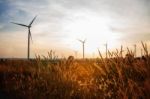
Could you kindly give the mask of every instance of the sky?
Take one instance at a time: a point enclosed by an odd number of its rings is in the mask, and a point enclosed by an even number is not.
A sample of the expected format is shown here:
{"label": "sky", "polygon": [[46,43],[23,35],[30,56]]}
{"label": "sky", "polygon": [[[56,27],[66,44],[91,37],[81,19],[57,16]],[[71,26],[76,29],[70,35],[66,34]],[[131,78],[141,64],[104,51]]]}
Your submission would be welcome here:
{"label": "sky", "polygon": [[82,40],[86,39],[85,48],[85,57],[97,57],[98,53],[97,48],[99,48],[102,53],[105,53],[105,45],[107,42],[109,51],[114,51],[115,49],[119,49],[122,44],[125,51],[128,46],[132,51],[134,48],[133,44],[137,44],[137,54],[140,55],[141,48],[141,41],[143,41],[149,45],[150,31],[150,0],[0,0],[0,58],[27,58],[27,40],[28,32],[27,28],[15,25],[9,22],[15,22],[24,24],[28,25],[35,16],[37,15],[36,19],[32,25],[31,31],[33,40],[31,43],[31,57],[35,57],[36,54],[42,55],[46,55],[51,50],[55,51],[55,54],[60,57],[66,57],[70,55],[75,55],[75,52],[78,52],[77,57],[82,57],[82,44],[78,40],[78,39]]}

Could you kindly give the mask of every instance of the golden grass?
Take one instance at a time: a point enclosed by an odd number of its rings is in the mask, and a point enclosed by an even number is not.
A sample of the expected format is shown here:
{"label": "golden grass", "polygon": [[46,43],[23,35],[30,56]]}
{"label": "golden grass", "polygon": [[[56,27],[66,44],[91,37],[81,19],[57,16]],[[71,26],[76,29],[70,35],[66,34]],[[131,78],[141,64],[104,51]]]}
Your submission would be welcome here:
{"label": "golden grass", "polygon": [[[96,59],[92,59],[78,60],[71,58],[58,60],[52,56],[52,51],[48,53],[48,57],[43,56],[44,59],[41,58],[41,56],[36,56],[36,60],[28,61],[8,61],[0,63],[0,74],[1,84],[0,91],[2,91],[8,95],[20,99],[20,98],[41,99],[106,99],[149,99],[150,97],[150,84],[149,86],[150,80],[150,74],[149,70],[150,66],[150,56],[148,55],[148,51],[146,45],[142,41],[143,48],[145,52],[145,59],[136,59],[132,54],[132,52],[128,52],[129,56],[125,58],[122,57],[119,52],[114,54],[116,56],[113,58],[104,59],[99,51],[100,58]],[[109,52],[110,56],[112,56],[112,52]]]}

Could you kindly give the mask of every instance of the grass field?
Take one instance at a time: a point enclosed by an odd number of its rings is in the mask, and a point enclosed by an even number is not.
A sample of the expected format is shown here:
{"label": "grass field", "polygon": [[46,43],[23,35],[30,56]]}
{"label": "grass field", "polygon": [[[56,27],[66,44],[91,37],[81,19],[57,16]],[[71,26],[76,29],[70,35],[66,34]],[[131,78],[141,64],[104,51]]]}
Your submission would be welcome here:
{"label": "grass field", "polygon": [[54,59],[50,57],[42,59],[39,55],[35,60],[1,60],[0,65],[0,98],[11,99],[150,99],[150,56],[148,55],[148,51],[145,50],[146,55],[142,58],[136,58],[128,53],[128,56],[124,58],[116,54],[115,57],[106,59],[102,57],[99,51],[100,58],[94,59],[73,59],[73,57],[66,59]]}

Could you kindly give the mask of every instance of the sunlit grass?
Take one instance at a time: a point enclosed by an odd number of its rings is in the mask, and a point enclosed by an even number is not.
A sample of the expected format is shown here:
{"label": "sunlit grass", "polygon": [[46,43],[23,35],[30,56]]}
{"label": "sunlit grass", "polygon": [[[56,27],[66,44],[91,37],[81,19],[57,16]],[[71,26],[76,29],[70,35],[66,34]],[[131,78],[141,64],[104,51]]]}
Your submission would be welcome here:
{"label": "sunlit grass", "polygon": [[[54,99],[105,99],[103,98],[112,99],[146,99],[150,98],[149,91],[150,93],[150,85],[149,87],[150,79],[150,57],[147,49],[147,45],[142,42],[143,50],[144,48],[145,53],[144,57],[139,59],[134,57],[133,53],[128,50],[128,54],[124,59],[119,53],[115,53],[113,58],[106,59],[102,57],[100,50],[99,53],[100,58],[94,59],[75,59],[72,56],[67,59],[58,59],[54,56],[52,51],[48,52],[48,56],[42,56],[36,55],[36,60],[24,61],[17,61],[9,60],[1,62],[0,67],[0,72],[1,86],[0,90],[11,96],[19,99],[22,98],[41,99],[45,98]],[[110,51],[109,53],[110,57],[112,54]]]}

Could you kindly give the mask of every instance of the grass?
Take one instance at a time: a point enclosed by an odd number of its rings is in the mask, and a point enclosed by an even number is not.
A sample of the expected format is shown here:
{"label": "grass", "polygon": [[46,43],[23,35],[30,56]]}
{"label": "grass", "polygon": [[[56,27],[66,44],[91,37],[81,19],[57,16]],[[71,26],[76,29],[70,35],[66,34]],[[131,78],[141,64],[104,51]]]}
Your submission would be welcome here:
{"label": "grass", "polygon": [[[48,57],[42,56],[43,58],[37,55],[35,60],[25,61],[27,60],[9,60],[0,62],[0,97],[5,97],[13,99],[149,99],[150,97],[150,68],[150,56],[148,55],[148,51],[146,45],[142,41],[142,45],[145,52],[145,56],[139,59],[135,58],[132,52],[128,51],[128,55],[124,58],[120,56],[119,52],[114,54],[115,57],[106,59],[102,57],[100,51],[99,52],[100,58],[94,59],[84,59],[86,60],[78,59],[73,59],[73,57],[66,59],[62,59],[58,60],[57,58],[52,56],[52,52],[48,52]],[[109,52],[111,57],[113,53]]]}

